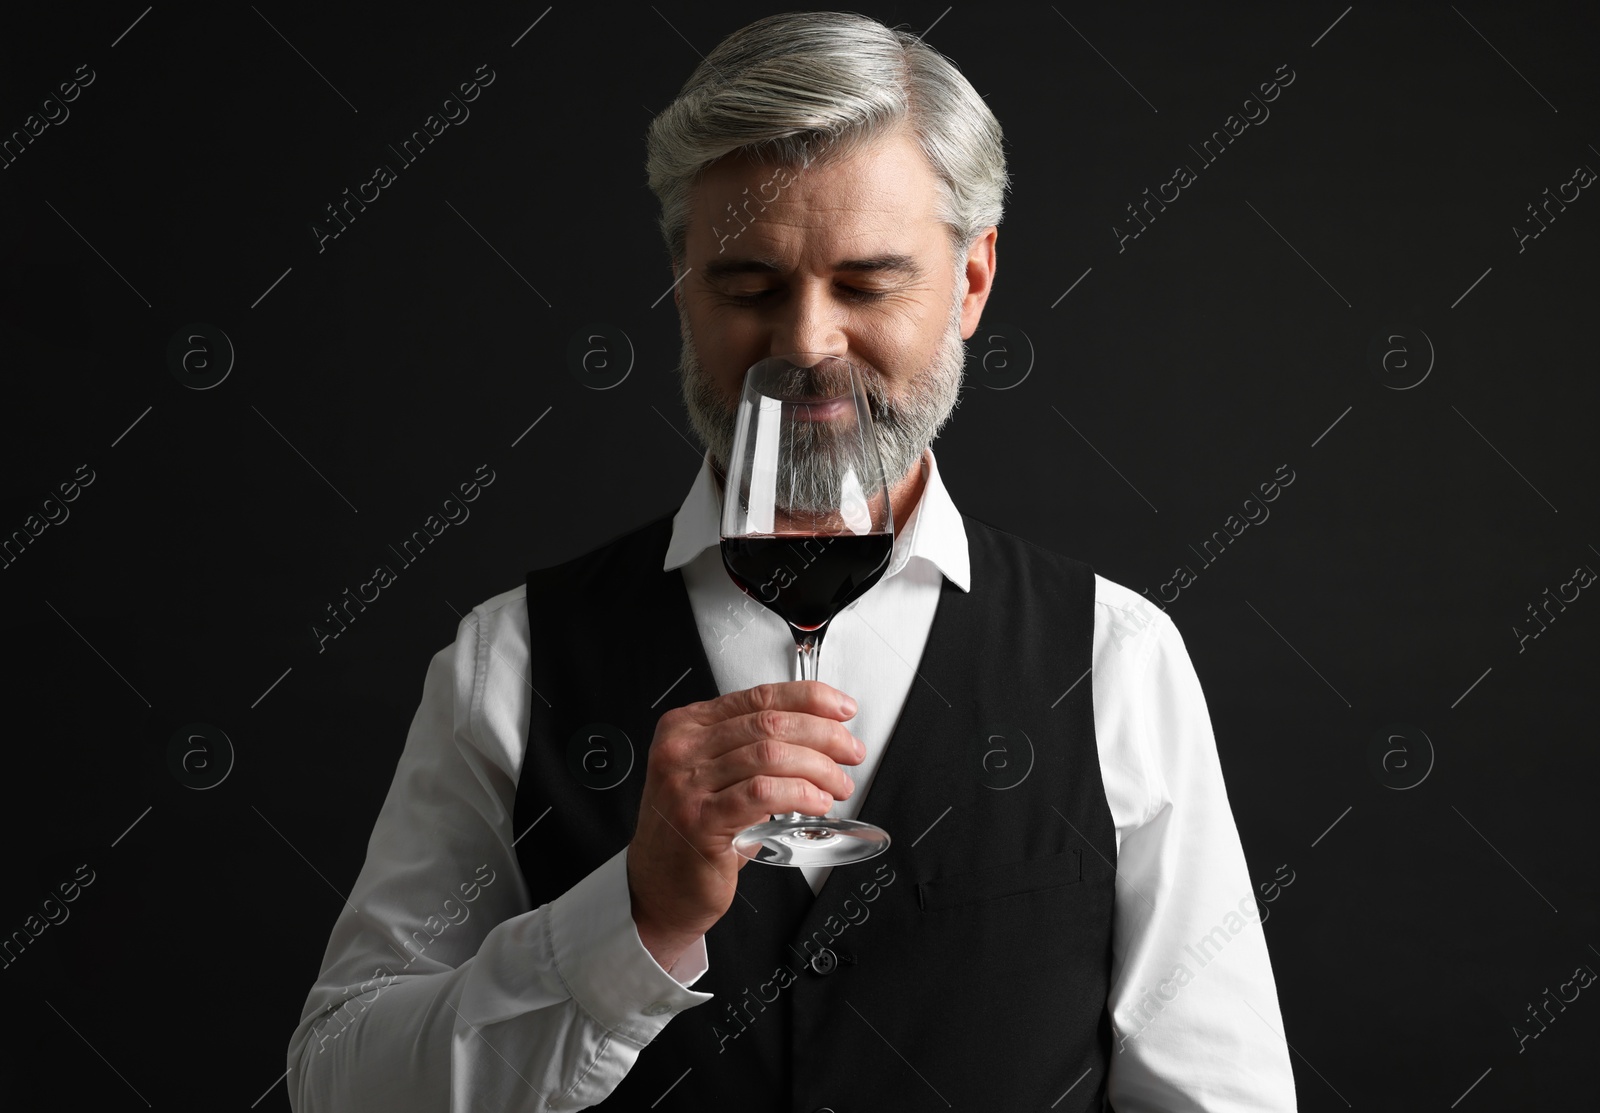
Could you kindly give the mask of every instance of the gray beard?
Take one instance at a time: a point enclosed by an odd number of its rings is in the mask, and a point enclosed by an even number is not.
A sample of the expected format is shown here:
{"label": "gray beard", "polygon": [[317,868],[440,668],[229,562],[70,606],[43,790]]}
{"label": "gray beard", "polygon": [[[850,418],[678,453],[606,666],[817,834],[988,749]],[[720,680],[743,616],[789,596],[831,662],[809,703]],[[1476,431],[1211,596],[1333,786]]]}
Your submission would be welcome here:
{"label": "gray beard", "polygon": [[[931,360],[910,379],[899,397],[886,396],[882,379],[873,369],[858,365],[867,393],[884,474],[891,488],[909,475],[951,416],[958,402],[967,353],[960,334],[962,290],[957,282],[946,326]],[[802,425],[798,441],[786,446],[804,466],[796,470],[784,503],[791,513],[829,515],[846,504],[845,478],[850,471],[863,472],[858,454],[829,434],[827,423],[818,423],[807,436]],[[681,347],[680,364],[682,392],[692,427],[722,476],[727,474],[736,425],[736,402],[730,406],[699,362],[685,312],[680,305]],[[814,396],[839,393],[839,381],[824,382],[802,369],[796,372],[796,384]]]}

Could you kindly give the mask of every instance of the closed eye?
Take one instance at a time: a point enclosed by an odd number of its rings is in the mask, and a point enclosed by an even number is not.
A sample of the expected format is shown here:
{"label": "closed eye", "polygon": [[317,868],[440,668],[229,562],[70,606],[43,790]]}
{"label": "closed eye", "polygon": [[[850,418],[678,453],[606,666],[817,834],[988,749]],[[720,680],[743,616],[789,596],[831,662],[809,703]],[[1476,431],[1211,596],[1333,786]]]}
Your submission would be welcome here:
{"label": "closed eye", "polygon": [[[754,306],[780,291],[774,288],[748,294],[724,294],[725,300],[737,305]],[[865,302],[876,301],[888,296],[887,292],[879,291],[861,290],[849,287],[840,287],[841,293],[849,300]]]}

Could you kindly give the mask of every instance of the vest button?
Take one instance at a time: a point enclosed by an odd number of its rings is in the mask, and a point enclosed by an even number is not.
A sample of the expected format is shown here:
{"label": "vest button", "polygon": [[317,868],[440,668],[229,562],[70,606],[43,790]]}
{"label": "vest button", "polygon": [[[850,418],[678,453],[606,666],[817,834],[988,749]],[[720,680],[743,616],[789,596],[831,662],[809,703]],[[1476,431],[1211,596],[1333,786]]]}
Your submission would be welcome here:
{"label": "vest button", "polygon": [[832,950],[827,948],[823,948],[811,957],[809,965],[814,972],[820,975],[829,975],[838,967],[838,958]]}

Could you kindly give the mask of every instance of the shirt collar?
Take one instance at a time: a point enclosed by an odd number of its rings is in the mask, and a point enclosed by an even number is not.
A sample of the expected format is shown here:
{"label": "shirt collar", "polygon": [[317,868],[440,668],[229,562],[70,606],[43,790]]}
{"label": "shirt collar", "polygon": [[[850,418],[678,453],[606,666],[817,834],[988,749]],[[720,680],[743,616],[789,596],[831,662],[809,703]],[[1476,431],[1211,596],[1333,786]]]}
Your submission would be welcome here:
{"label": "shirt collar", "polygon": [[[887,578],[897,574],[913,557],[925,559],[961,590],[970,591],[970,567],[967,537],[961,515],[953,503],[943,483],[931,447],[925,450],[923,461],[926,472],[924,490],[910,518],[897,535]],[[703,456],[702,466],[674,520],[674,526],[664,563],[664,572],[678,568],[696,559],[704,550],[720,545],[720,494],[708,453]]]}

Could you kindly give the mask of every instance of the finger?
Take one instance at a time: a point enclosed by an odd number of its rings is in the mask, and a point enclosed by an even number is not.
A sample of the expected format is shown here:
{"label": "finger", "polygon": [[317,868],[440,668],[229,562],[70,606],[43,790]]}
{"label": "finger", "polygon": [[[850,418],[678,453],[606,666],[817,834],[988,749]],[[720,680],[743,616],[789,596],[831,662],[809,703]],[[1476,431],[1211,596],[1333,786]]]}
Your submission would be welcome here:
{"label": "finger", "polygon": [[762,775],[738,782],[709,797],[703,815],[713,824],[729,832],[736,832],[773,815],[795,812],[811,815],[824,815],[833,804],[833,798],[808,780],[796,778],[771,777]]}
{"label": "finger", "polygon": [[819,790],[830,794],[836,799],[848,799],[854,792],[855,782],[836,761],[813,748],[766,738],[732,750],[697,770],[694,780],[697,788],[710,793],[715,793],[756,776],[805,779]]}
{"label": "finger", "polygon": [[865,749],[845,725],[833,719],[795,711],[763,710],[717,723],[702,730],[698,750],[704,759],[717,759],[742,747],[766,741],[774,741],[808,748],[843,764],[857,764],[864,758]]}
{"label": "finger", "polygon": [[837,720],[846,720],[854,716],[855,710],[845,704],[851,698],[841,690],[821,681],[806,680],[765,683],[723,695],[713,700],[687,704],[685,708],[700,725],[708,725],[725,720],[766,710],[796,711]]}

